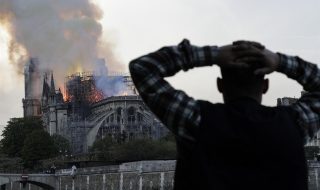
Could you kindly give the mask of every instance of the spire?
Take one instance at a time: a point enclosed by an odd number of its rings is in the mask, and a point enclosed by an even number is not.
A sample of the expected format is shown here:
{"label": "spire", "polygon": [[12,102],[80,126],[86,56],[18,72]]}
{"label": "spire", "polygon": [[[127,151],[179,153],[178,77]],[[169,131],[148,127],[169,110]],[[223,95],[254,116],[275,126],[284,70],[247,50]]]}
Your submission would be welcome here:
{"label": "spire", "polygon": [[54,81],[53,74],[52,72],[51,78],[51,82],[50,91],[51,93],[55,93],[55,86]]}
{"label": "spire", "polygon": [[47,89],[46,86],[47,88],[46,81],[46,73],[43,80],[43,86],[42,93],[42,97],[45,97],[47,93]]}
{"label": "spire", "polygon": [[49,92],[50,89],[48,84],[47,82],[48,78],[47,77],[47,73],[45,73],[43,79],[43,86],[42,93],[41,104],[43,107],[47,106],[48,102]]}
{"label": "spire", "polygon": [[59,87],[59,92],[57,94],[57,102],[60,103],[64,103],[63,96],[61,92],[61,90]]}

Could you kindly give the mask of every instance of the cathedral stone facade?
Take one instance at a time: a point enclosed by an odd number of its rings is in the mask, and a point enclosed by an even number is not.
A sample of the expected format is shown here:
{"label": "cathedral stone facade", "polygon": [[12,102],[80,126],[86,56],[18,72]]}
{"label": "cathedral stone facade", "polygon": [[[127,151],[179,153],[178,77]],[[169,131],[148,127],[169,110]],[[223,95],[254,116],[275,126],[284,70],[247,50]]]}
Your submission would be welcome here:
{"label": "cathedral stone facade", "polygon": [[60,89],[58,90],[55,89],[55,85],[54,81],[53,74],[51,74],[51,78],[50,87],[47,81],[47,74],[45,74],[43,82],[43,87],[41,101],[42,118],[43,122],[47,129],[50,135],[57,134],[65,136],[64,132],[63,134],[63,130],[67,125],[68,118],[67,115],[68,111],[68,107],[66,103],[64,101],[62,93]]}
{"label": "cathedral stone facade", "polygon": [[109,137],[121,141],[128,141],[136,139],[146,138],[151,139],[158,139],[168,134],[165,127],[154,116],[142,101],[140,96],[136,95],[131,95],[129,96],[117,96],[108,98],[96,103],[92,105],[92,112],[88,119],[88,123],[91,124],[90,129],[87,136],[87,143],[90,147],[93,143],[95,137],[100,138]]}
{"label": "cathedral stone facade", "polygon": [[167,135],[168,131],[146,106],[133,88],[130,76],[119,76],[132,92],[125,95],[115,95],[107,97],[103,97],[100,91],[96,90],[94,79],[98,76],[83,74],[78,74],[69,81],[66,81],[65,92],[62,92],[60,88],[56,89],[53,73],[39,70],[39,61],[34,58],[30,60],[25,69],[25,97],[23,100],[24,116],[41,116],[45,127],[47,131],[50,135],[58,134],[66,138],[70,141],[72,151],[74,154],[87,152],[89,147],[92,146],[96,139],[101,139],[107,136],[118,141],[129,141],[135,139],[158,139]]}
{"label": "cathedral stone facade", "polygon": [[[292,104],[296,103],[298,100],[298,98],[286,97],[282,97],[284,98],[278,98],[277,101],[277,106],[290,106]],[[306,145],[305,145],[306,147],[311,146],[320,147],[320,131],[318,131],[314,137],[312,138],[314,139],[308,139]],[[305,94],[306,92],[307,91],[302,91],[301,94],[301,96]]]}
{"label": "cathedral stone facade", "polygon": [[25,85],[25,97],[22,101],[23,105],[24,117],[35,116],[41,116],[41,104],[40,100],[41,96],[41,90],[40,92],[41,85],[40,81],[41,75],[39,69],[39,62],[37,58],[31,58],[24,71]]}

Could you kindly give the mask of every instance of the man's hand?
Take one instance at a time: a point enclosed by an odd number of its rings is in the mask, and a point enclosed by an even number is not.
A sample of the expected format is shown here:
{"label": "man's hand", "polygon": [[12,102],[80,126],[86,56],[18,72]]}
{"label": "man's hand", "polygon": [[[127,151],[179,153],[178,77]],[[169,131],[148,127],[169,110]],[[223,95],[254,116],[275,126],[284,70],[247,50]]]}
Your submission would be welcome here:
{"label": "man's hand", "polygon": [[252,46],[262,50],[265,49],[265,46],[261,44],[258,42],[253,41],[239,40],[240,41],[235,41],[234,40],[233,45],[238,46],[244,46],[242,45],[248,46]]}
{"label": "man's hand", "polygon": [[[251,66],[249,61],[243,61],[239,59],[243,58],[257,59],[260,58],[261,60],[262,55],[260,51],[256,51],[259,50],[264,50],[264,46],[260,45],[262,44],[243,41],[238,41],[238,44],[228,45],[220,47],[219,48],[217,56],[215,62],[219,66],[225,68],[247,68]],[[254,47],[255,49],[252,48]]]}
{"label": "man's hand", "polygon": [[279,66],[280,62],[280,58],[279,55],[267,49],[266,49],[262,51],[263,57],[264,55],[262,62],[263,63],[262,67],[255,70],[254,73],[254,74],[259,75],[269,74],[277,70]]}
{"label": "man's hand", "polygon": [[237,42],[233,44],[237,44],[237,47],[235,47],[240,53],[238,54],[239,58],[235,61],[242,63],[240,64],[246,63],[251,66],[253,66],[258,69],[254,70],[254,74],[258,75],[262,75],[272,73],[272,72],[277,70],[279,66],[280,62],[280,58],[279,58],[278,54],[275,53],[267,49],[260,49],[256,47],[258,46],[249,46],[249,49],[247,45],[253,42],[240,41],[242,42]]}

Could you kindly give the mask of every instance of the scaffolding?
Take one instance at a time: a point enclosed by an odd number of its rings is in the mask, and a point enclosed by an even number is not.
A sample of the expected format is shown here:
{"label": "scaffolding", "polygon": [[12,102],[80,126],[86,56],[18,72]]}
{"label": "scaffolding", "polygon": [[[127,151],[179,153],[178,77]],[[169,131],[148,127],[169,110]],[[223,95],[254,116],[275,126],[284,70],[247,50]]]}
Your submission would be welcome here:
{"label": "scaffolding", "polygon": [[105,98],[105,97],[102,91],[97,88],[95,84],[95,77],[92,73],[88,72],[84,72],[86,73],[78,73],[71,75],[67,77],[65,85],[66,93],[66,100],[67,102],[78,103],[87,103],[91,104],[99,101]]}
{"label": "scaffolding", "polygon": [[[83,143],[89,126],[86,123],[86,119],[91,113],[91,106],[96,103],[101,101],[109,97],[101,90],[96,85],[96,80],[99,80],[100,76],[91,72],[82,72],[73,74],[66,77],[65,86],[65,99],[68,104],[68,122],[69,124],[67,129],[72,148],[74,152],[80,152],[84,150]],[[125,93],[117,94],[112,94],[112,96],[120,96],[127,95],[136,94],[132,80],[130,76],[124,74],[114,73],[107,76],[111,81],[118,77],[123,83],[126,88],[123,89]]]}
{"label": "scaffolding", "polygon": [[[101,76],[96,76],[91,72],[83,72],[81,73],[76,73],[66,77],[65,89],[66,99],[67,102],[77,102],[81,101],[82,102],[95,103],[104,99],[108,96],[104,94],[102,90],[97,88],[95,84],[95,80],[99,78]],[[137,93],[131,78],[129,75],[123,74],[116,74],[112,74],[107,77],[111,79],[118,77],[121,77],[124,84],[125,85],[124,94],[117,94],[120,95],[132,95],[130,94],[136,95]]]}

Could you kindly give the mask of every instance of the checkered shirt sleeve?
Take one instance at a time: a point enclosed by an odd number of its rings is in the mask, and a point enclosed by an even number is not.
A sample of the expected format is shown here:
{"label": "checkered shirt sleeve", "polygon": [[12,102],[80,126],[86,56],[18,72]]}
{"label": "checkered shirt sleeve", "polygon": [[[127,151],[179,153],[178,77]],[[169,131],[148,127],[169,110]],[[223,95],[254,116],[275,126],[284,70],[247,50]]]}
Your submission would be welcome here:
{"label": "checkered shirt sleeve", "polygon": [[307,62],[296,56],[290,56],[278,53],[280,57],[280,65],[278,71],[284,73],[290,78],[294,79],[302,85],[305,91],[307,91],[297,102],[291,105],[292,107],[298,114],[297,122],[304,132],[306,142],[315,136],[320,126],[320,71],[316,64],[311,63]]}
{"label": "checkered shirt sleeve", "polygon": [[177,46],[164,47],[157,51],[131,61],[129,65],[130,72],[134,83],[141,97],[155,115],[176,135],[192,141],[195,140],[193,135],[199,126],[201,118],[200,115],[200,108],[196,100],[190,97],[184,92],[173,88],[164,78],[174,75],[181,70],[186,71],[195,67],[206,66],[211,66],[218,50],[217,46],[209,46],[199,47],[191,45],[188,40],[184,40]]}

